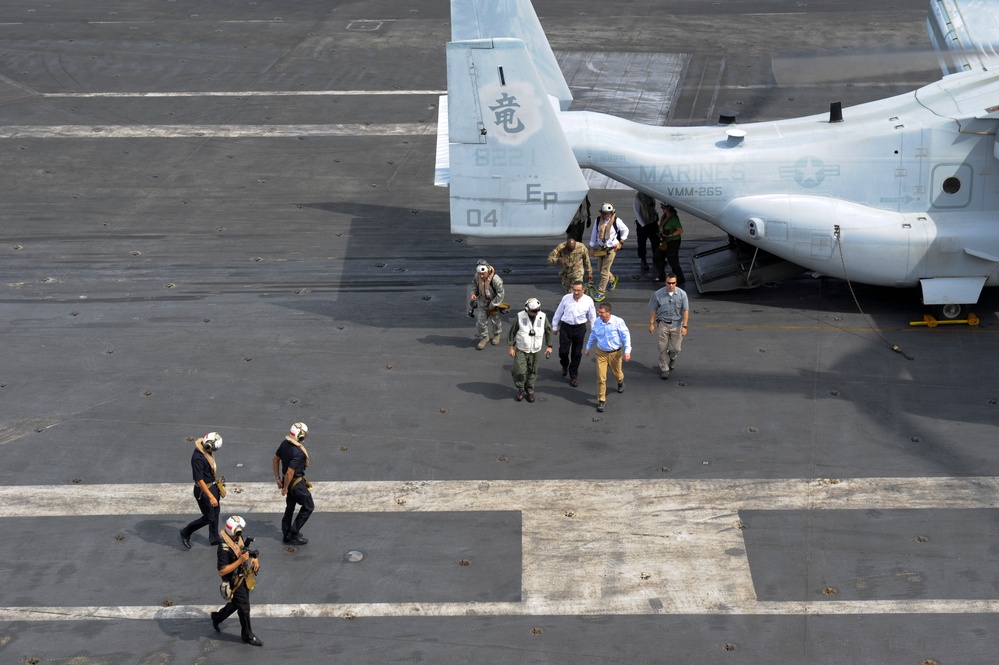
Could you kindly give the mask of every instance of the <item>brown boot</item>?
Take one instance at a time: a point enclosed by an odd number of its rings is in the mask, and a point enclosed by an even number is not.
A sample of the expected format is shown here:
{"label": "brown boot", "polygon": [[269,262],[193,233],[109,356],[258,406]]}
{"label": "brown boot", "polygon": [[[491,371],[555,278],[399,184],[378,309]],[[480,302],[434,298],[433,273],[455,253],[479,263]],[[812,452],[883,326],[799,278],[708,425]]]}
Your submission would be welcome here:
{"label": "brown boot", "polygon": [[476,347],[479,350],[483,350],[486,346],[488,342],[488,338],[486,337],[482,337],[477,344]]}

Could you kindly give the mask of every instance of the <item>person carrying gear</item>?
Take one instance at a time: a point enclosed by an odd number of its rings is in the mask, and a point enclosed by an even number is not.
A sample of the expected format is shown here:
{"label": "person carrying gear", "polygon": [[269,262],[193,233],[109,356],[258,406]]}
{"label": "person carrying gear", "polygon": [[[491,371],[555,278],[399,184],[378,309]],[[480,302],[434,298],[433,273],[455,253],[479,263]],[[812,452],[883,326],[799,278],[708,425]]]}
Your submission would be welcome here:
{"label": "person carrying gear", "polygon": [[220,586],[220,591],[228,603],[219,610],[211,613],[212,627],[220,633],[220,624],[234,612],[238,614],[243,642],[256,646],[264,645],[254,634],[251,627],[249,593],[255,586],[255,576],[260,567],[257,551],[247,549],[252,538],[244,540],[242,536],[247,522],[240,516],[231,516],[226,522],[223,530],[218,534],[221,538],[217,552],[217,570],[223,581]]}
{"label": "person carrying gear", "polygon": [[509,307],[503,302],[505,295],[503,281],[496,273],[495,269],[484,259],[477,261],[476,272],[470,297],[470,314],[473,309],[476,320],[478,342],[476,348],[482,351],[490,340],[493,345],[499,345],[502,325],[500,319],[500,313]]}
{"label": "person carrying gear", "polygon": [[[301,535],[301,529],[314,511],[314,502],[310,491],[313,486],[305,479],[305,471],[311,461],[303,443],[308,434],[308,428],[305,423],[296,422],[291,427],[288,435],[282,440],[273,459],[273,468],[276,481],[282,495],[286,497],[286,508],[282,521],[283,543],[297,545],[307,544],[308,540]],[[296,518],[295,516],[296,506],[301,506]]]}
{"label": "person carrying gear", "polygon": [[219,545],[219,525],[220,499],[225,496],[224,476],[217,476],[217,468],[214,453],[222,447],[223,439],[217,432],[211,432],[194,442],[195,449],[192,455],[191,462],[194,484],[194,495],[202,515],[179,531],[184,548],[192,549],[190,538],[193,533],[205,526],[209,526],[209,544],[215,546]]}
{"label": "person carrying gear", "polygon": [[535,298],[529,298],[525,304],[524,311],[518,313],[517,319],[511,326],[509,334],[509,356],[514,359],[512,370],[512,374],[517,391],[516,400],[521,401],[526,397],[528,402],[535,402],[534,387],[538,372],[542,348],[544,348],[546,358],[550,357],[552,350],[552,330],[550,321],[541,309],[541,302]]}
{"label": "person carrying gear", "polygon": [[618,278],[612,274],[611,267],[616,256],[616,252],[623,246],[623,242],[628,236],[628,227],[616,214],[615,209],[611,203],[605,201],[600,207],[600,216],[594,224],[589,244],[591,250],[591,255],[598,258],[598,267],[600,274],[600,280],[594,300],[599,303],[604,300],[609,284],[612,291],[617,286]]}

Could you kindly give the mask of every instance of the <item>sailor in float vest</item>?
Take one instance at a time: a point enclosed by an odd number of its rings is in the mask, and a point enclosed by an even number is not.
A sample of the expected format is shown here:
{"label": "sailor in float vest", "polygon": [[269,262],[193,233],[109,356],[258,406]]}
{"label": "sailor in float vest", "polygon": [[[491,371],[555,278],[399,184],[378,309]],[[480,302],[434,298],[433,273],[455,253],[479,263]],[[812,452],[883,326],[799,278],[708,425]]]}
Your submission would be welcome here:
{"label": "sailor in float vest", "polygon": [[542,310],[540,300],[531,297],[525,304],[524,311],[518,313],[517,319],[509,333],[510,355],[513,359],[512,374],[517,391],[516,400],[521,401],[526,397],[528,402],[535,402],[534,387],[538,372],[541,353],[541,349],[545,348],[545,358],[551,357],[552,349],[552,335],[551,322]]}

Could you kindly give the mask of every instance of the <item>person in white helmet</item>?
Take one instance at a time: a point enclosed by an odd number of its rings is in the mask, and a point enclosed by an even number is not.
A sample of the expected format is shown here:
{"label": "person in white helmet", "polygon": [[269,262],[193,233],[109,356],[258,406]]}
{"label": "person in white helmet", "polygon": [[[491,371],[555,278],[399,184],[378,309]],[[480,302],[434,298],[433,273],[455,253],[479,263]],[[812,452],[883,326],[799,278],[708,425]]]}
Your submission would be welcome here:
{"label": "person in white helmet", "polygon": [[[307,544],[309,540],[301,535],[301,529],[307,521],[314,510],[314,502],[310,490],[312,485],[305,479],[305,472],[310,463],[309,455],[303,443],[308,434],[308,426],[302,422],[296,422],[291,427],[289,432],[280,444],[273,459],[273,468],[276,481],[282,495],[286,497],[286,508],[282,521],[283,543],[297,545]],[[295,517],[296,506],[301,506]]]}
{"label": "person in white helmet", "polygon": [[499,313],[507,306],[503,302],[505,295],[503,281],[496,273],[495,269],[484,259],[480,259],[477,263],[470,297],[471,305],[470,314],[476,318],[476,323],[478,342],[476,348],[481,351],[490,341],[494,345],[499,345],[502,326]]}
{"label": "person in white helmet", "polygon": [[592,250],[592,255],[598,258],[598,265],[600,276],[600,280],[594,300],[600,303],[606,296],[608,286],[612,290],[616,287],[618,279],[610,270],[618,251],[628,237],[628,227],[616,214],[614,206],[608,202],[604,202],[600,209],[600,217],[594,222],[589,244]]}
{"label": "person in white helmet", "polygon": [[542,348],[546,358],[552,354],[552,330],[551,323],[541,308],[540,300],[531,297],[525,304],[524,311],[518,313],[517,319],[511,326],[509,334],[509,356],[514,359],[512,370],[512,374],[517,391],[516,400],[521,401],[526,397],[528,402],[535,402],[534,387],[538,372]]}
{"label": "person in white helmet", "polygon": [[189,550],[192,546],[190,538],[193,533],[205,526],[209,526],[209,544],[215,546],[219,544],[219,521],[220,501],[224,487],[224,478],[217,475],[217,466],[214,454],[222,445],[224,439],[216,432],[211,432],[195,441],[191,462],[194,484],[194,496],[203,515],[180,530],[182,545]]}
{"label": "person in white helmet", "polygon": [[247,522],[240,516],[231,516],[226,522],[222,531],[218,534],[221,538],[217,551],[217,569],[224,582],[220,590],[229,602],[218,611],[210,613],[212,625],[216,632],[221,632],[220,624],[234,612],[238,614],[243,642],[255,646],[263,646],[262,642],[256,637],[251,628],[249,593],[255,583],[255,575],[260,567],[257,551],[250,551],[247,546],[252,539],[244,539],[242,535]]}

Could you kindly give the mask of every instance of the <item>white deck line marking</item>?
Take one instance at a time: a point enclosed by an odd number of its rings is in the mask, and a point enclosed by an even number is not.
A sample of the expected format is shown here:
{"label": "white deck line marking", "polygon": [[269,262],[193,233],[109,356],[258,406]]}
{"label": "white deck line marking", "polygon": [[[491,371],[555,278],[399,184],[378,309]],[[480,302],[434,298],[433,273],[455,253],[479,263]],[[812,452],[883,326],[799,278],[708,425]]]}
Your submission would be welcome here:
{"label": "white deck line marking", "polygon": [[296,125],[118,125],[0,126],[0,139],[50,138],[54,139],[81,138],[99,139],[176,138],[291,138],[303,136],[318,137],[349,136],[389,136],[436,135],[436,123],[400,123],[396,124],[318,124]]}
{"label": "white deck line marking", "polygon": [[[961,478],[927,477],[919,478],[861,478],[832,481],[809,479],[769,480],[614,480],[317,482],[314,495],[318,512],[522,511],[522,603],[254,604],[254,615],[271,617],[531,615],[636,615],[649,614],[724,615],[802,615],[999,613],[999,600],[797,601],[761,602],[756,599],[737,515],[740,509],[861,509],[994,508],[999,506],[999,479],[988,477]],[[10,486],[0,488],[0,517],[46,517],[84,515],[190,514],[190,484],[63,486]],[[0,621],[185,618],[206,615],[215,605],[170,607],[0,607]],[[229,514],[283,513],[284,501],[271,483],[232,483],[223,509]]]}
{"label": "white deck line marking", "polygon": [[181,91],[169,92],[163,91],[141,92],[81,92],[39,93],[39,96],[46,98],[170,98],[201,97],[271,97],[304,96],[436,96],[446,94],[446,90],[305,90],[301,91]]}

